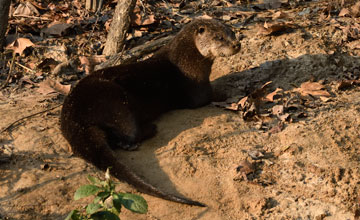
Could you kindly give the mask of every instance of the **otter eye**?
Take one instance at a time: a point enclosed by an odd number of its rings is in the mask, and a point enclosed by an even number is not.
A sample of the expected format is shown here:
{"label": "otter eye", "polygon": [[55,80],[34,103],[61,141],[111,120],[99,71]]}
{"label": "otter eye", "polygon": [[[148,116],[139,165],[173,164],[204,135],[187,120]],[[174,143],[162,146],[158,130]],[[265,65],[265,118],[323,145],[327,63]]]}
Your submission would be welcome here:
{"label": "otter eye", "polygon": [[204,27],[200,27],[198,31],[198,33],[202,34],[205,30],[205,28]]}

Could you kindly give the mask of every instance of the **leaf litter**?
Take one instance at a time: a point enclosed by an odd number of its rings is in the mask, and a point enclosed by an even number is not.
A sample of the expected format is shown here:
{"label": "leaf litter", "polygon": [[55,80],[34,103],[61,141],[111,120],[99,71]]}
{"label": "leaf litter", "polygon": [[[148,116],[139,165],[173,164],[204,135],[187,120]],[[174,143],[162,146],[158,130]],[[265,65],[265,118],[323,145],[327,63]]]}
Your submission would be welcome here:
{"label": "leaf litter", "polygon": [[[306,210],[311,212],[310,216],[315,219],[328,214],[339,216],[347,210],[355,216],[359,216],[353,200],[347,195],[355,193],[353,182],[359,181],[356,162],[350,166],[342,161],[353,161],[358,152],[350,143],[357,141],[351,135],[357,124],[346,124],[346,129],[339,131],[337,125],[331,127],[333,119],[343,117],[339,112],[326,123],[321,121],[319,127],[310,127],[302,130],[302,126],[334,109],[341,112],[347,105],[341,100],[345,99],[356,104],[359,99],[350,95],[358,90],[359,76],[356,72],[356,65],[350,65],[348,57],[341,58],[344,54],[359,55],[360,44],[359,27],[357,23],[359,3],[347,1],[339,6],[331,2],[303,1],[265,1],[258,4],[252,1],[214,1],[207,3],[196,1],[144,2],[144,5],[138,4],[131,36],[127,38],[126,49],[175,33],[194,16],[205,15],[221,19],[245,34],[241,41],[243,54],[235,60],[229,59],[235,71],[243,72],[246,83],[237,85],[235,81],[228,87],[243,88],[241,93],[232,96],[226,101],[213,104],[229,110],[243,119],[260,133],[250,138],[236,135],[234,144],[227,138],[231,132],[239,133],[239,125],[229,119],[215,125],[216,129],[209,132],[204,127],[197,129],[195,123],[188,135],[189,127],[181,127],[182,132],[172,134],[175,144],[163,148],[172,153],[177,150],[183,152],[177,158],[188,152],[186,162],[179,161],[171,171],[182,179],[181,183],[170,173],[174,185],[185,185],[188,177],[209,180],[209,176],[203,176],[199,161],[192,158],[193,149],[183,148],[184,141],[208,150],[230,152],[213,154],[225,158],[224,162],[218,159],[210,171],[216,170],[216,176],[223,175],[223,169],[235,155],[237,161],[248,161],[238,163],[240,178],[252,179],[228,186],[224,180],[219,184],[215,179],[207,182],[209,197],[204,196],[202,190],[187,191],[189,197],[195,197],[224,204],[220,197],[229,201],[221,207],[214,206],[214,210],[224,210],[227,216],[217,213],[222,218],[251,215],[255,218],[288,218],[295,217],[288,210],[297,210],[296,204],[312,202],[310,206],[317,208],[320,200],[323,205],[317,211],[325,207],[332,207],[319,215],[301,206],[296,214],[305,218],[301,212]],[[68,92],[71,85],[91,71],[93,65],[97,63],[96,56],[101,54],[114,7],[114,2],[105,2],[96,25],[96,15],[86,11],[80,1],[43,2],[29,1],[22,3],[14,1],[14,8],[21,8],[24,4],[33,6],[10,18],[9,34],[18,34],[18,39],[28,39],[32,44],[13,45],[12,50],[18,55],[15,61],[25,67],[17,66],[8,87],[1,91],[1,106],[13,106],[4,112],[4,122],[12,121],[7,117],[17,105],[19,112],[62,101],[58,94]],[[10,198],[9,203],[15,210],[24,210],[19,218],[24,219],[48,218],[47,212],[63,214],[74,206],[67,197],[69,192],[77,188],[63,176],[70,175],[66,170],[81,171],[89,168],[73,163],[73,158],[64,160],[56,156],[52,156],[51,172],[33,174],[24,172],[34,184],[52,179],[59,174],[61,186],[57,182],[40,192],[36,190],[24,194],[19,201]],[[42,123],[53,123],[35,131],[37,135],[44,134],[37,139],[16,145],[29,152],[31,159],[15,151],[15,166],[20,161],[30,167],[48,157],[31,152],[33,145],[45,152],[53,151],[56,155],[61,154],[58,145],[64,146],[65,141],[51,131],[51,127],[57,128],[58,112],[51,113],[38,120]],[[294,80],[281,84],[275,74],[262,78],[275,68],[277,74],[285,74],[283,78],[290,77],[288,73],[308,68],[313,64],[305,59],[308,54],[325,54],[327,62],[321,63],[321,56],[311,60],[320,63],[314,74],[318,79]],[[301,140],[309,129],[334,131],[332,142],[323,147],[316,136],[311,140],[312,152],[304,142],[298,147],[286,143]],[[38,95],[25,110],[20,100],[9,102],[8,98],[21,96],[21,92],[31,90]],[[334,155],[341,157],[340,162],[327,162],[324,158],[310,157],[313,151],[319,151],[318,155],[326,155],[327,151],[334,150]],[[247,151],[245,155],[237,152],[245,146],[256,144],[260,140],[266,151]],[[276,60],[290,63],[286,71],[273,65],[266,69],[265,63]],[[275,184],[273,188],[263,185],[258,190],[247,184],[258,181]],[[75,71],[54,71],[55,68],[67,64]],[[58,195],[56,202],[46,193],[55,190],[64,194]],[[256,68],[262,70],[257,76],[246,78],[247,71],[256,73]],[[267,159],[262,156],[276,152],[279,148],[281,153]],[[194,134],[205,140],[191,143]],[[159,209],[161,214],[168,213],[160,201]],[[23,185],[15,181],[14,190],[21,190]],[[52,207],[51,201],[62,206],[61,210]],[[49,30],[54,19],[60,25]],[[226,188],[221,195],[216,193],[222,185]],[[15,137],[21,136],[23,128],[19,128],[20,133],[15,129]],[[342,171],[335,175],[334,166],[339,166]],[[315,184],[321,176],[322,188]],[[174,206],[175,213],[181,213],[181,209]],[[215,140],[216,144],[204,141],[208,139]],[[316,192],[307,188],[311,183]],[[329,72],[323,73],[317,70],[323,68]],[[202,114],[207,115],[206,110],[198,109]],[[169,163],[160,158],[160,164]],[[159,171],[155,169],[150,171],[155,175]],[[294,189],[287,187],[288,183],[293,184]],[[40,199],[34,207],[34,198]],[[27,209],[25,205],[31,205],[32,211]],[[210,153],[205,158],[214,159]],[[183,116],[176,115],[176,119],[169,122],[177,120]],[[31,128],[24,134],[32,134]],[[75,177],[77,183],[81,181],[80,177]],[[300,201],[285,204],[284,201]],[[157,146],[167,145],[160,141]],[[5,61],[12,58],[7,54]],[[320,46],[314,44],[317,38]],[[232,198],[240,192],[239,198]],[[160,218],[153,211],[154,218]],[[231,127],[221,128],[230,123]],[[48,97],[40,99],[40,94]],[[45,140],[48,135],[53,140]],[[336,192],[331,191],[336,184]],[[254,196],[262,197],[258,201]],[[238,130],[230,130],[236,126]],[[213,189],[213,181],[217,187]],[[131,215],[130,219],[138,218]],[[308,70],[304,75],[310,75]],[[296,139],[291,136],[297,134]]]}

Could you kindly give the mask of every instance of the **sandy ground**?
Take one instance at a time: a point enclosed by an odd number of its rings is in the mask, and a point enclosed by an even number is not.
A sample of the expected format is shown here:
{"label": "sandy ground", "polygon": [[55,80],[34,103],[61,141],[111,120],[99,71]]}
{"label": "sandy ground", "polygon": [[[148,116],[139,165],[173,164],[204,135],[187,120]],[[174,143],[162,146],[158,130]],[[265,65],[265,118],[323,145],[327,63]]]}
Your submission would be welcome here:
{"label": "sandy ground", "polygon": [[[149,212],[144,215],[134,214],[124,209],[120,216],[122,220],[139,219],[167,220],[174,219],[190,220],[276,219],[355,219],[355,212],[359,213],[360,153],[359,140],[360,114],[360,89],[354,86],[344,91],[335,90],[333,85],[350,74],[360,77],[360,61],[357,50],[349,50],[342,42],[343,32],[326,21],[316,24],[302,23],[300,17],[298,23],[299,27],[278,36],[258,36],[254,26],[240,32],[245,36],[241,41],[242,49],[240,53],[228,58],[217,59],[213,67],[212,79],[215,91],[225,93],[229,97],[247,95],[249,88],[256,88],[271,80],[270,91],[280,87],[286,92],[309,80],[321,81],[332,95],[324,101],[314,97],[314,104],[301,108],[307,117],[284,123],[282,131],[269,133],[270,128],[259,126],[259,122],[245,122],[239,112],[230,111],[211,105],[197,109],[172,111],[157,120],[158,134],[142,144],[138,151],[132,152],[117,151],[119,158],[152,183],[169,192],[188,197],[206,204],[206,208],[192,207],[167,201],[143,194],[149,205]],[[13,127],[10,131],[1,133],[0,155],[11,156],[9,160],[0,164],[0,219],[64,219],[71,209],[83,207],[88,200],[73,201],[73,194],[80,185],[87,183],[87,174],[103,177],[103,173],[81,159],[73,156],[59,129],[60,107],[53,110],[25,120]],[[0,129],[17,119],[61,103],[63,97],[55,94],[42,96],[33,89],[23,89],[0,95]],[[235,169],[246,160],[253,166],[253,172],[242,174]],[[118,186],[118,190],[138,193],[132,187],[124,183]],[[263,157],[253,159],[249,154],[254,151],[263,153]]]}

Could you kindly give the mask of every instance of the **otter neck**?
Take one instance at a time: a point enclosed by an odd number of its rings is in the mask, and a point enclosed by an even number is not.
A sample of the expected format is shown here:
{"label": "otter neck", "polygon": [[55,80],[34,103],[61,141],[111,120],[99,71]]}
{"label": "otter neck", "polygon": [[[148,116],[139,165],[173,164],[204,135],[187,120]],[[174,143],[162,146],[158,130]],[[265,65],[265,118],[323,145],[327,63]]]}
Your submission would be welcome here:
{"label": "otter neck", "polygon": [[187,77],[191,80],[197,82],[209,82],[209,76],[211,72],[211,67],[213,63],[213,59],[205,57],[200,53],[196,46],[194,42],[193,36],[184,36],[180,35],[173,39],[171,43],[167,45],[163,48],[163,52],[165,52],[169,61],[178,67],[183,73]]}

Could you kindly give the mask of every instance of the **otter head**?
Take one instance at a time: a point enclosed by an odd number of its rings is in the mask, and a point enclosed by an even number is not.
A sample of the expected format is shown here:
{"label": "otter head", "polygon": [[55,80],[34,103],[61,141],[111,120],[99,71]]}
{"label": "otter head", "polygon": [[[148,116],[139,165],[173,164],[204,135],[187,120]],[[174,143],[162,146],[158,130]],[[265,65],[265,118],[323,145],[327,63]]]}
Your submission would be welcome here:
{"label": "otter head", "polygon": [[209,20],[201,19],[202,22],[199,22],[196,26],[195,33],[195,44],[199,52],[205,57],[213,59],[220,56],[230,56],[240,51],[240,44],[236,38],[234,32],[230,28],[219,22],[215,20]]}

